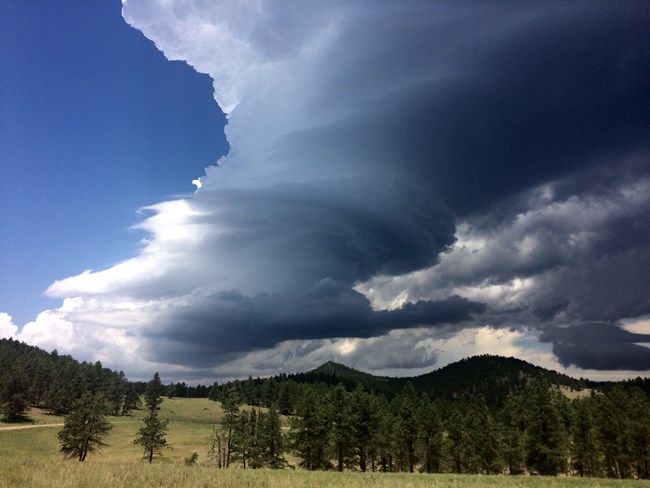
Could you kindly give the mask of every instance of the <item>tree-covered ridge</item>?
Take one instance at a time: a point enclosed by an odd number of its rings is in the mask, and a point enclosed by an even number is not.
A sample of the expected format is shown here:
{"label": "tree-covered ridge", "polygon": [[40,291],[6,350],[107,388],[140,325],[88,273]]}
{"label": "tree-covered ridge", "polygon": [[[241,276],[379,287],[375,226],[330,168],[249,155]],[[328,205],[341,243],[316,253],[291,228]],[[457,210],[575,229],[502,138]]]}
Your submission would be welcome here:
{"label": "tree-covered ridge", "polygon": [[28,407],[32,406],[44,408],[53,413],[62,414],[70,412],[74,404],[86,393],[94,395],[101,394],[108,406],[109,413],[116,415],[126,413],[139,405],[139,393],[135,385],[129,382],[122,371],[116,372],[102,366],[101,362],[94,363],[80,362],[67,355],[59,355],[56,350],[49,353],[39,348],[11,339],[0,339],[0,407],[5,419],[11,421],[20,420]]}
{"label": "tree-covered ridge", "polygon": [[330,361],[308,372],[292,374],[283,374],[268,378],[249,378],[245,380],[237,380],[221,385],[215,384],[210,391],[210,398],[219,399],[221,388],[232,387],[238,389],[240,395],[248,404],[266,406],[275,405],[284,413],[289,413],[295,410],[296,399],[302,395],[302,385],[323,385],[332,387],[341,384],[348,391],[352,391],[358,386],[362,386],[366,391],[383,396],[390,400],[399,394],[406,384],[410,383],[418,394],[425,394],[434,399],[452,401],[466,397],[482,397],[488,406],[502,406],[508,398],[521,392],[532,379],[542,377],[551,384],[577,390],[600,387],[598,383],[575,379],[563,374],[533,365],[520,359],[489,355],[482,355],[465,359],[420,376],[398,378],[373,375]]}
{"label": "tree-covered ridge", "polygon": [[549,383],[558,386],[564,386],[576,390],[581,390],[587,387],[586,380],[577,380],[566,375],[534,365],[517,358],[488,355],[480,355],[458,361],[435,371],[409,379],[402,379],[402,383],[406,381],[411,381],[416,389],[435,398],[449,400],[466,396],[479,396],[485,399],[487,405],[502,405],[508,398],[521,392],[531,379],[544,377]]}

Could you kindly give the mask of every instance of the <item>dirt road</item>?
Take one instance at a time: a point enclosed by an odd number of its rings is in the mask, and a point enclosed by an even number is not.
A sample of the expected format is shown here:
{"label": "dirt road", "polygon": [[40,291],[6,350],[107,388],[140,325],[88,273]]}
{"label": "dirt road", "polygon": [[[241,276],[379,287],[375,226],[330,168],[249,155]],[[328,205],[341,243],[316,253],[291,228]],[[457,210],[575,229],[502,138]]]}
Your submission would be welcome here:
{"label": "dirt road", "polygon": [[56,427],[60,427],[64,425],[63,423],[56,423],[52,424],[48,424],[26,425],[20,425],[4,426],[0,427],[0,431],[11,430],[31,429],[33,428]]}

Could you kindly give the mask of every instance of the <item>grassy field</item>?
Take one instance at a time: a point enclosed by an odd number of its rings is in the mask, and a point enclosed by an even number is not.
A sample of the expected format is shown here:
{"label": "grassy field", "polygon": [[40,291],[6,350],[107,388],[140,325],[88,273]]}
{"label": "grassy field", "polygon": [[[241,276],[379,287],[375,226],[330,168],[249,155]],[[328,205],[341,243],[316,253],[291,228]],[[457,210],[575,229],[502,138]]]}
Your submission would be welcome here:
{"label": "grassy field", "polygon": [[[89,455],[85,463],[61,458],[56,434],[62,427],[58,426],[13,430],[1,430],[8,424],[0,424],[0,487],[125,487],[138,486],[191,487],[349,487],[353,488],[424,487],[462,487],[466,488],[513,487],[650,487],[650,482],[563,478],[405,474],[369,473],[308,472],[300,470],[245,470],[239,469],[219,470],[202,464],[206,459],[213,422],[219,420],[222,414],[218,404],[204,399],[165,399],[159,416],[170,419],[168,439],[174,449],[164,451],[164,457],[156,459],[152,465],[143,460],[140,447],[132,444],[144,413],[139,411],[132,417],[112,417],[113,429],[107,437],[108,447]],[[35,425],[60,424],[64,419],[35,410],[29,414]],[[198,466],[186,467],[183,460],[194,452],[199,453]]]}

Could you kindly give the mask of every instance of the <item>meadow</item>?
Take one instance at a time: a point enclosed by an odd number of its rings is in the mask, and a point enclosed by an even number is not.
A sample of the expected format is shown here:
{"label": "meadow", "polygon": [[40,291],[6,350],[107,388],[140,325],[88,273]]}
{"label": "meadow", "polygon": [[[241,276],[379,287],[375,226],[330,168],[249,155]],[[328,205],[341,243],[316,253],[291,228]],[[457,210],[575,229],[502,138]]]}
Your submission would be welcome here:
{"label": "meadow", "polygon": [[[222,413],[218,404],[206,399],[165,399],[159,416],[170,420],[167,438],[174,449],[168,449],[150,465],[142,457],[142,450],[132,442],[141,423],[143,412],[137,412],[131,417],[111,417],[113,428],[105,440],[110,446],[89,455],[85,462],[63,459],[59,452],[59,445],[56,435],[61,425],[45,426],[63,423],[63,418],[34,409],[30,413],[31,425],[43,427],[12,430],[4,430],[11,424],[0,424],[0,487],[125,487],[138,486],[193,487],[348,487],[353,488],[414,487],[465,487],[470,488],[507,487],[650,487],[650,482],[630,480],[625,481],[600,479],[458,475],[392,473],[312,472],[298,469],[272,470],[245,470],[238,468],[220,470],[205,464],[213,423],[220,420]],[[199,454],[197,466],[186,466],[184,460],[194,452]]]}

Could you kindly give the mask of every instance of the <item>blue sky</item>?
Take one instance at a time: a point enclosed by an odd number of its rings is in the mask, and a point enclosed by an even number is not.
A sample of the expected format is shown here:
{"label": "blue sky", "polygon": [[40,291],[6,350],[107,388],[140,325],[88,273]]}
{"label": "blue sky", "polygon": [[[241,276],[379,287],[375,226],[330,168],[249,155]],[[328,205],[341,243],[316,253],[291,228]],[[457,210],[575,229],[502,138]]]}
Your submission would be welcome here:
{"label": "blue sky", "polygon": [[137,221],[136,210],[173,194],[194,191],[191,181],[228,150],[223,131],[225,120],[213,100],[211,79],[181,62],[169,62],[143,34],[123,22],[120,1],[4,2],[0,2],[0,63],[3,67],[0,94],[0,224],[5,237],[0,242],[0,309],[11,314],[19,325],[34,319],[37,313],[59,303],[42,295],[45,289],[56,279],[90,269],[105,268],[135,253],[142,234],[128,229]]}
{"label": "blue sky", "polygon": [[0,223],[5,237],[0,245],[0,334],[125,371],[130,378],[148,378],[158,370],[166,381],[202,382],[310,369],[330,359],[378,374],[415,375],[477,353],[513,356],[573,375],[601,379],[650,375],[650,102],[650,32],[646,2],[389,2],[369,0],[210,2],[199,0],[132,0],[96,3],[80,2],[0,2],[0,125]]}

